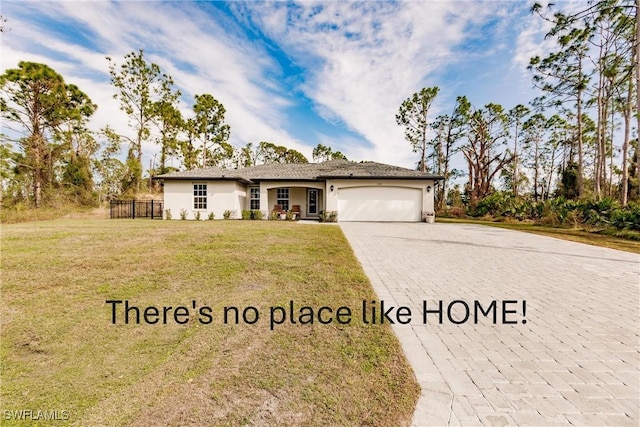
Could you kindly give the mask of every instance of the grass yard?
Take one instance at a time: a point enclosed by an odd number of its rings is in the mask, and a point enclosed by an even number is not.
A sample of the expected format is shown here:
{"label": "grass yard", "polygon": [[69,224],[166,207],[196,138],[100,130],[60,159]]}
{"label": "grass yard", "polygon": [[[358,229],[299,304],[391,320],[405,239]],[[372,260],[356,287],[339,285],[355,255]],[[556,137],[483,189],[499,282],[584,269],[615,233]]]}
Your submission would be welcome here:
{"label": "grass yard", "polygon": [[484,225],[532,233],[598,246],[635,253],[640,253],[640,241],[602,234],[591,231],[581,229],[577,229],[550,227],[542,226],[529,223],[511,222],[495,222],[483,220],[460,218],[448,218],[438,217],[436,221],[444,223],[464,223]]}
{"label": "grass yard", "polygon": [[[363,324],[360,317],[361,299],[375,299],[374,292],[339,227],[263,221],[170,221],[85,219],[64,219],[44,222],[2,225],[1,364],[1,405],[3,425],[31,425],[31,421],[5,421],[5,412],[24,409],[68,411],[70,420],[53,424],[100,425],[403,425],[409,424],[420,389],[390,327]],[[268,321],[269,307],[289,304],[289,300],[315,308],[347,306],[354,310],[351,324],[276,325],[272,332]],[[125,300],[139,307],[183,306],[190,311],[187,324],[176,324],[170,310],[167,324],[123,324],[123,309],[118,308],[116,325],[112,324],[110,299]],[[224,324],[221,319],[224,306],[257,307],[261,318],[254,324]],[[203,324],[197,311],[205,306],[211,307],[212,323]]]}

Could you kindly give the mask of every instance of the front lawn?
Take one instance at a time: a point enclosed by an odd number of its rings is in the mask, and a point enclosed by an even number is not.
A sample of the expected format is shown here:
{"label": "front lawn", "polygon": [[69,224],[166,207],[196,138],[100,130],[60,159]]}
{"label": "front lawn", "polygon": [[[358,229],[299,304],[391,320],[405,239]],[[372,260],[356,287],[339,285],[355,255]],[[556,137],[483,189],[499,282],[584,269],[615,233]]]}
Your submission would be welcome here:
{"label": "front lawn", "polygon": [[[363,324],[357,313],[363,299],[375,299],[374,292],[339,227],[263,221],[178,221],[66,219],[53,221],[2,225],[1,362],[1,407],[4,423],[30,425],[32,421],[6,421],[6,411],[33,410],[64,411],[73,425],[398,425],[409,424],[420,389],[390,327]],[[332,323],[307,325],[284,323],[270,328],[269,307],[288,306],[290,301],[313,308],[346,306],[354,309],[351,324]],[[125,300],[141,309],[140,324],[136,324],[136,310],[130,310],[129,324],[125,324],[123,306],[106,300]],[[251,305],[261,316],[255,324],[244,324],[241,311]],[[230,318],[223,324],[223,307],[238,307],[240,324]],[[152,306],[161,310],[149,309],[146,324],[143,308]],[[250,323],[255,312],[250,309],[245,312]],[[116,324],[112,324],[112,309],[116,306]],[[164,325],[163,307],[170,307]]]}

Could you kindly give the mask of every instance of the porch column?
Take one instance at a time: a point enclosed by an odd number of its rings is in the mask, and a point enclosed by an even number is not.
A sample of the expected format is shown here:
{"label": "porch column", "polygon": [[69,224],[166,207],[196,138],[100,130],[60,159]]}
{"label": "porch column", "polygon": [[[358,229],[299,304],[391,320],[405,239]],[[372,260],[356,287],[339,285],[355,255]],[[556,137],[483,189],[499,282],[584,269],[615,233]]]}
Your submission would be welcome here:
{"label": "porch column", "polygon": [[260,186],[260,209],[263,213],[263,215],[264,219],[268,219],[270,212],[270,203],[268,199],[268,190],[266,186],[261,181]]}

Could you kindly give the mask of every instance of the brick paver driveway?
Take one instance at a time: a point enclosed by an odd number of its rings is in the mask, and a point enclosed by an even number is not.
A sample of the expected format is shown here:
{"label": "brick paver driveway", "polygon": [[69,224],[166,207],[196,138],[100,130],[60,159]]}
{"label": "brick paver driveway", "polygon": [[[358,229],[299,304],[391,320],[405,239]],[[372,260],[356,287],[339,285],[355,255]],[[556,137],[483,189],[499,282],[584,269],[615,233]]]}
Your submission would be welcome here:
{"label": "brick paver driveway", "polygon": [[[423,390],[413,419],[414,425],[639,425],[640,255],[496,228],[457,224],[391,223],[342,223],[342,228],[384,305],[409,306],[412,314],[410,324],[394,324],[394,328]],[[427,325],[423,324],[422,311],[424,299],[429,310],[438,308],[438,300],[443,302],[443,324],[439,323],[438,314],[426,314]],[[518,300],[507,304],[507,321],[518,321],[514,324],[503,324],[502,302],[506,300]],[[478,323],[474,324],[474,300],[490,315],[478,314]],[[492,311],[486,310],[496,300],[497,323],[493,324]],[[470,307],[468,322],[452,323],[462,321],[467,313],[464,303]],[[526,318],[522,312],[522,300],[526,300]],[[451,313],[446,310],[453,301]]]}

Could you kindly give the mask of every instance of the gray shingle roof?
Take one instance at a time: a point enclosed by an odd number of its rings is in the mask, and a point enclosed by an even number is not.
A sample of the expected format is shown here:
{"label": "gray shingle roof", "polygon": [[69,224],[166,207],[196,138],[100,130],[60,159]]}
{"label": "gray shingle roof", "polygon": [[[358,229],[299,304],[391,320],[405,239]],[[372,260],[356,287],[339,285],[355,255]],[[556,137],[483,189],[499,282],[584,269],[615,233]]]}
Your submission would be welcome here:
{"label": "gray shingle roof", "polygon": [[227,179],[244,181],[248,182],[264,180],[320,180],[328,178],[380,178],[403,179],[443,179],[440,176],[400,167],[376,162],[364,162],[360,163],[346,160],[333,160],[328,162],[318,163],[304,163],[288,164],[272,163],[233,170],[229,170],[215,167],[195,169],[154,176],[158,179]]}

